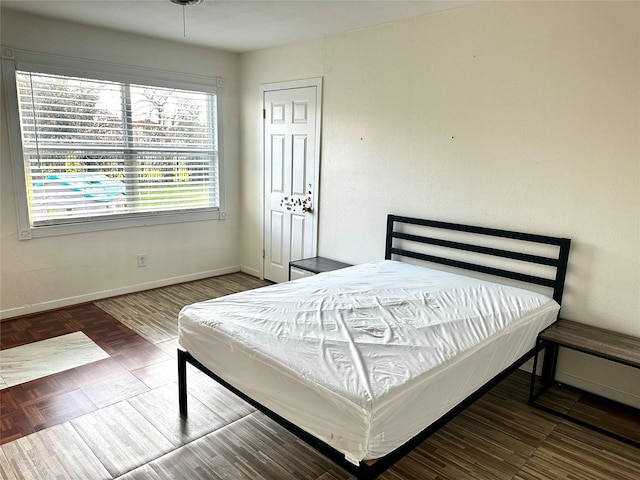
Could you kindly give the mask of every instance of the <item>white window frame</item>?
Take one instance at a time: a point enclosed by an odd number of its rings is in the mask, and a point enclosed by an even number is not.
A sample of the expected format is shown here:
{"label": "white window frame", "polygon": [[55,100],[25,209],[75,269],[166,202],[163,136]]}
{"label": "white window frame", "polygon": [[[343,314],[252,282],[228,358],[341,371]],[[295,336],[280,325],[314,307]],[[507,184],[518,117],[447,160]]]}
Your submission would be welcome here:
{"label": "white window frame", "polygon": [[[18,50],[2,46],[2,64],[13,175],[18,221],[18,239],[27,240],[32,238],[133,227],[194,221],[226,219],[225,202],[225,183],[223,153],[223,95],[224,79],[217,77],[209,77],[81,59]],[[218,181],[219,207],[213,207],[204,211],[189,212],[172,211],[134,214],[123,218],[103,218],[59,225],[32,226],[29,217],[25,169],[17,93],[16,70],[135,84],[206,92],[215,94],[217,107],[218,169]]]}

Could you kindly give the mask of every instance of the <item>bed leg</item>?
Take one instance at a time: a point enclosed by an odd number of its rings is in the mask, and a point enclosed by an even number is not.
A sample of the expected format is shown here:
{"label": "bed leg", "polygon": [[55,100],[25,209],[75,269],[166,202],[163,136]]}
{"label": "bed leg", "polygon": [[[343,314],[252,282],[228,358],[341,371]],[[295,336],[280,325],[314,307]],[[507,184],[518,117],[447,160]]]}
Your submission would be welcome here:
{"label": "bed leg", "polygon": [[178,391],[179,401],[179,412],[181,417],[187,417],[187,386],[186,363],[187,365],[186,357],[186,353],[183,349],[178,349],[178,385],[179,393]]}

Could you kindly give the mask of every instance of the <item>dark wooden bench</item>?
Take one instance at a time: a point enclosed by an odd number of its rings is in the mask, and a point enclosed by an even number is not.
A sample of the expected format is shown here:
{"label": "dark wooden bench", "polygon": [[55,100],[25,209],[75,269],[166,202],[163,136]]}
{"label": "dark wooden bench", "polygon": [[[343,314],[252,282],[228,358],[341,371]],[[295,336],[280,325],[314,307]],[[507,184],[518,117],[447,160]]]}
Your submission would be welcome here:
{"label": "dark wooden bench", "polygon": [[584,353],[640,369],[640,338],[618,333],[568,320],[561,319],[539,334],[538,339],[538,348],[545,351],[541,378],[542,388],[536,391],[536,375],[538,355],[534,357],[534,364],[529,397],[529,404],[538,408],[563,417],[574,422],[636,446],[640,448],[640,442],[617,434],[555,409],[537,402],[538,398],[546,391],[549,386],[556,384],[555,375],[559,347],[569,348]]}

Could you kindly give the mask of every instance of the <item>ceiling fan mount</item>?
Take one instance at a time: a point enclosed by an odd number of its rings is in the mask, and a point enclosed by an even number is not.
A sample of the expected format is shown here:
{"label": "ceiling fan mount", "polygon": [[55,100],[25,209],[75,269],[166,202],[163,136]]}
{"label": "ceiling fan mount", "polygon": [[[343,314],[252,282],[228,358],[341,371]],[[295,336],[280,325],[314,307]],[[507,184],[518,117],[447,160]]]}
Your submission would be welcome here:
{"label": "ceiling fan mount", "polygon": [[184,6],[195,5],[202,3],[203,0],[170,0],[172,3]]}

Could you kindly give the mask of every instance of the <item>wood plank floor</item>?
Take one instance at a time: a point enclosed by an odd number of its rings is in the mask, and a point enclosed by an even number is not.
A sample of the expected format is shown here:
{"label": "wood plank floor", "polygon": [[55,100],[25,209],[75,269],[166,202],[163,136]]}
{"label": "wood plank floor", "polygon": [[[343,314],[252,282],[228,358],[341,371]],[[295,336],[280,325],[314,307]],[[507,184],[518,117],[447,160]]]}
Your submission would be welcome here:
{"label": "wood plank floor", "polygon": [[[2,322],[0,340],[2,349],[78,331],[82,331],[108,353],[110,358],[1,390],[0,419],[0,479],[189,479],[346,480],[352,477],[201,373],[189,369],[189,419],[181,420],[178,412],[176,376],[176,313],[186,304],[266,284],[244,274],[233,274]],[[586,479],[640,479],[640,450],[526,405],[529,375],[517,370],[380,477],[387,480],[441,479]],[[598,401],[571,390],[551,390],[546,401],[572,409],[596,411]],[[640,432],[640,418],[633,412],[608,406],[603,410],[628,432]]]}

